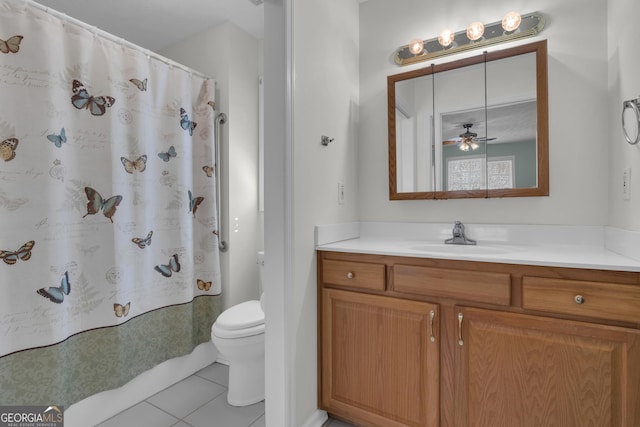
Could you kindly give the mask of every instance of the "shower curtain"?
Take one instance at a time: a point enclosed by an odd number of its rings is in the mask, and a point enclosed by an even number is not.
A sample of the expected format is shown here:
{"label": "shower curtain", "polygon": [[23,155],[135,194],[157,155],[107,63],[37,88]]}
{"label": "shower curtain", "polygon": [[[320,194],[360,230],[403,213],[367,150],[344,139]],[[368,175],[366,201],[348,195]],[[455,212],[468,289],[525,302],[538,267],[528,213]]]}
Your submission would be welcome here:
{"label": "shower curtain", "polygon": [[27,2],[0,0],[0,329],[0,405],[68,405],[100,391],[119,387],[140,373],[165,360],[191,352],[195,346],[210,339],[210,328],[220,311],[220,277],[214,172],[214,80],[201,78],[102,33]]}

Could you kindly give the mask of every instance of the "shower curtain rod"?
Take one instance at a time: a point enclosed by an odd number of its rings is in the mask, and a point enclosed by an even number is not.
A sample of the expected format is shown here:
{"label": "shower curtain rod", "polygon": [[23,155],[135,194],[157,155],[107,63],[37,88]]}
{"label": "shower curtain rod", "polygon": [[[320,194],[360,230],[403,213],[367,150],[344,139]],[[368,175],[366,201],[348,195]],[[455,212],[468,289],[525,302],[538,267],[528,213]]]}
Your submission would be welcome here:
{"label": "shower curtain rod", "polygon": [[143,52],[149,59],[153,59],[164,63],[172,67],[178,68],[190,74],[207,80],[211,79],[211,77],[156,53],[105,31],[56,10],[40,4],[32,0],[11,0],[15,2],[30,5],[44,12],[60,19],[66,21],[91,32],[104,38],[126,47]]}

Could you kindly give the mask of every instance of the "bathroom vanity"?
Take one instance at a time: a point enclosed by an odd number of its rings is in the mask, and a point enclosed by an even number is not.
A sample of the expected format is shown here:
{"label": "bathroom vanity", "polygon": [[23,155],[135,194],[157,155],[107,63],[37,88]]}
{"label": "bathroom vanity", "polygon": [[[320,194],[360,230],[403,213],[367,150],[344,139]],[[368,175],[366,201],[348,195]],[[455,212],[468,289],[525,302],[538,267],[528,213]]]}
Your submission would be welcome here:
{"label": "bathroom vanity", "polygon": [[586,268],[559,266],[554,262],[519,263],[505,255],[498,257],[508,262],[466,259],[453,251],[446,256],[402,256],[377,253],[355,239],[355,244],[319,246],[317,254],[318,288],[319,406],[331,414],[362,426],[394,427],[399,426],[640,426],[640,270],[636,264],[626,271],[614,265]]}

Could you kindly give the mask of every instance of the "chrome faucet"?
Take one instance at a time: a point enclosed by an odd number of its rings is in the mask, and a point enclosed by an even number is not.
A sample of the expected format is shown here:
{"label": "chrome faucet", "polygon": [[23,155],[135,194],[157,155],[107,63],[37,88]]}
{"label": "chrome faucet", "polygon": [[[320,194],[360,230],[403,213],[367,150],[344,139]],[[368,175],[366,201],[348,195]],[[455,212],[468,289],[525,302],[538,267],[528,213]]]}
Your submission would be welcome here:
{"label": "chrome faucet", "polygon": [[476,245],[477,243],[476,241],[465,236],[464,230],[464,226],[461,221],[455,221],[455,223],[452,231],[453,237],[445,240],[445,244],[471,245]]}

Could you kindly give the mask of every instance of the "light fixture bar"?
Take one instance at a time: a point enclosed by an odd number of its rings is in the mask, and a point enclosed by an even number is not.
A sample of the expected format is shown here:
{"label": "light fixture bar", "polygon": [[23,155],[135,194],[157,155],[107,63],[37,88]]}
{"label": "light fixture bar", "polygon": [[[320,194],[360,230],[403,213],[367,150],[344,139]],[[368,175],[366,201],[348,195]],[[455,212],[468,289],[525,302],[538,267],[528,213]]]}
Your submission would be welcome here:
{"label": "light fixture bar", "polygon": [[515,31],[504,31],[502,20],[484,26],[484,33],[482,37],[474,41],[470,40],[467,34],[467,29],[455,32],[453,42],[446,47],[442,46],[437,37],[423,41],[423,48],[421,52],[413,53],[409,48],[416,45],[414,41],[409,45],[402,46],[396,50],[395,57],[396,64],[403,66],[421,62],[435,58],[478,48],[486,46],[534,36],[541,32],[545,25],[545,20],[543,16],[537,12],[522,15],[520,24]]}

